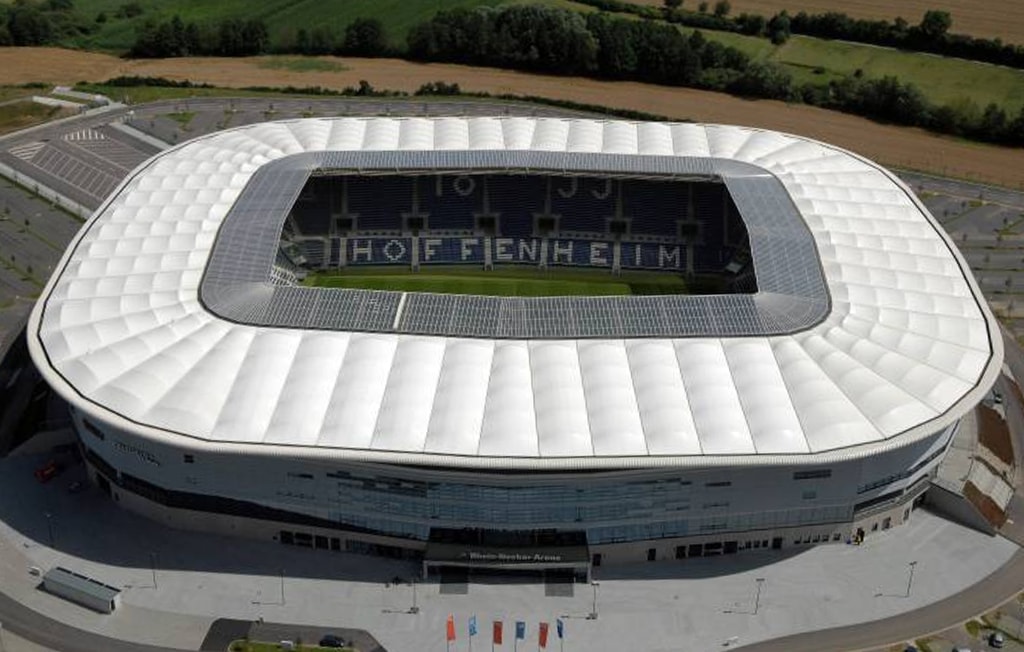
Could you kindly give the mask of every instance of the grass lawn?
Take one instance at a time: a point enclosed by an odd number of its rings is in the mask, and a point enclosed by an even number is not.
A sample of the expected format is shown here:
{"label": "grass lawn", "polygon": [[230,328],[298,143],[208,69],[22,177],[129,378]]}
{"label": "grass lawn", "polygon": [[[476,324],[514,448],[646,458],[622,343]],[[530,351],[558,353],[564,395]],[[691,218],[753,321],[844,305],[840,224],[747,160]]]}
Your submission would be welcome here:
{"label": "grass lawn", "polygon": [[32,88],[18,85],[20,86],[0,86],[0,102],[11,100],[24,97],[30,97],[34,95],[45,95],[50,88],[49,86],[42,88]]}
{"label": "grass lawn", "polygon": [[181,111],[183,112],[174,112],[165,115],[167,117],[179,123],[183,129],[187,130],[188,126],[195,116],[195,112]]}
{"label": "grass lawn", "polygon": [[932,54],[907,52],[853,43],[796,36],[770,54],[768,58],[787,67],[822,68],[828,73],[851,74],[859,69],[871,77],[895,76],[904,81],[911,81],[932,101],[938,104],[949,104],[969,98],[982,108],[990,102],[994,102],[1015,113],[1024,103],[1024,71],[987,64],[937,56]]}
{"label": "grass lawn", "polygon": [[635,294],[687,294],[687,286],[682,277],[671,273],[631,271],[615,276],[606,271],[588,270],[558,270],[543,272],[535,268],[498,268],[489,272],[474,268],[444,266],[425,268],[417,274],[405,268],[349,268],[341,272],[323,272],[311,274],[305,280],[306,285],[325,287],[492,296],[548,297],[553,296],[621,296]]}
{"label": "grass lawn", "polygon": [[0,134],[8,133],[73,113],[73,110],[59,107],[51,107],[26,100],[0,105]]}
{"label": "grass lawn", "polygon": [[[983,63],[943,57],[932,54],[902,51],[870,45],[800,36],[794,36],[781,46],[774,46],[768,39],[727,32],[701,30],[706,38],[737,48],[756,60],[775,62],[789,71],[797,82],[826,83],[830,80],[862,70],[867,77],[895,76],[902,81],[914,83],[930,101],[939,105],[970,101],[982,109],[992,101],[1014,115],[1024,104],[1024,71]],[[692,28],[684,28],[683,32],[693,32]]]}

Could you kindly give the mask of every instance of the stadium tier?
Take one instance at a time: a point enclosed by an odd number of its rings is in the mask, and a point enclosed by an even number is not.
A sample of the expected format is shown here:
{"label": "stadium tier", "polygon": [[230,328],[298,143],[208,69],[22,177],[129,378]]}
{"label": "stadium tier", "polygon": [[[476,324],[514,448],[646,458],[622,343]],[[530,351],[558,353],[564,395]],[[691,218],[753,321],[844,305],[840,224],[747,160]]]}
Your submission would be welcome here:
{"label": "stadium tier", "polygon": [[[30,321],[30,350],[45,378],[69,403],[93,480],[122,505],[179,526],[271,538],[285,544],[423,559],[426,568],[451,565],[570,569],[585,576],[592,564],[684,558],[839,541],[905,522],[927,488],[963,417],[987,394],[1003,362],[999,330],[962,258],[918,199],[890,172],[850,152],[796,136],[732,126],[533,118],[323,118],[251,125],[206,136],[163,151],[131,174],[80,231],[41,296]],[[300,281],[312,271],[379,265],[418,274],[434,263],[487,270],[505,265],[601,270],[611,279],[639,268],[684,277],[703,271],[754,277],[733,294],[614,296],[486,296],[307,286]]]}

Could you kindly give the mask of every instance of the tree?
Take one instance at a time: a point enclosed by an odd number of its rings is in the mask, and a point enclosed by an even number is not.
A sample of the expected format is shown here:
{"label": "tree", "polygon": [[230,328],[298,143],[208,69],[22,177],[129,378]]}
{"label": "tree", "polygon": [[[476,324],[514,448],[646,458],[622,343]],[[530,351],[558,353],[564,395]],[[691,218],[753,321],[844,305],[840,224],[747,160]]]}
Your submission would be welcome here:
{"label": "tree", "polygon": [[343,53],[359,56],[380,56],[386,52],[387,47],[383,25],[381,21],[375,18],[358,18],[346,27],[342,47]]}
{"label": "tree", "polygon": [[791,77],[787,71],[777,65],[764,63],[754,63],[744,69],[739,77],[729,86],[728,90],[733,93],[744,96],[786,100],[793,99],[795,95]]}
{"label": "tree", "polygon": [[769,37],[773,44],[779,45],[786,42],[791,35],[791,20],[787,12],[785,10],[773,16],[769,21],[767,27]]}
{"label": "tree", "polygon": [[727,0],[718,0],[714,6],[714,15],[721,18],[726,16],[730,13],[731,9],[731,3]]}
{"label": "tree", "polygon": [[143,13],[143,9],[141,5],[138,1],[132,1],[121,5],[115,14],[116,18],[133,18],[142,14]]}
{"label": "tree", "polygon": [[48,17],[37,9],[34,5],[15,5],[10,11],[7,23],[7,27],[13,44],[23,46],[42,45],[48,43],[52,39],[54,30],[53,25]]}
{"label": "tree", "polygon": [[604,12],[595,12],[588,15],[587,26],[600,45],[597,62],[597,68],[601,75],[613,78],[628,79],[636,74],[637,64],[637,54],[635,49],[633,28],[629,22],[610,16]]}
{"label": "tree", "polygon": [[984,110],[978,125],[978,136],[986,140],[999,142],[1003,137],[1008,123],[1007,116],[1004,110],[994,103],[990,103]]}
{"label": "tree", "polygon": [[952,19],[949,11],[929,10],[925,12],[919,27],[921,34],[928,39],[932,41],[938,41],[944,38],[952,25]]}
{"label": "tree", "polygon": [[709,6],[709,4],[706,0],[702,0],[699,4],[698,7],[698,11],[703,14],[708,12],[707,11]]}
{"label": "tree", "polygon": [[243,48],[240,53],[246,55],[262,54],[268,51],[269,47],[269,32],[264,22],[259,19],[250,19],[245,22],[242,29]]}
{"label": "tree", "polygon": [[741,32],[748,35],[759,36],[764,34],[766,25],[766,21],[764,17],[758,14],[753,14],[743,13],[734,20],[739,26]]}

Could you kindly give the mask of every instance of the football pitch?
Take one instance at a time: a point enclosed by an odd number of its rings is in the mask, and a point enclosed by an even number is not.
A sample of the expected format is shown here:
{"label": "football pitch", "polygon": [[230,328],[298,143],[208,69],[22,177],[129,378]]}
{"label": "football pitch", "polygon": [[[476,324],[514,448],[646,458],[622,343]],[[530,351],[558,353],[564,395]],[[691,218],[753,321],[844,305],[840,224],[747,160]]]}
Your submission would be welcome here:
{"label": "football pitch", "polygon": [[627,271],[615,276],[606,270],[551,269],[544,271],[534,267],[527,268],[501,267],[488,271],[473,267],[444,266],[426,268],[416,273],[407,268],[367,267],[325,272],[311,272],[303,282],[307,286],[489,296],[552,297],[557,296],[608,296],[674,294],[688,294],[686,280],[676,273],[648,271]]}

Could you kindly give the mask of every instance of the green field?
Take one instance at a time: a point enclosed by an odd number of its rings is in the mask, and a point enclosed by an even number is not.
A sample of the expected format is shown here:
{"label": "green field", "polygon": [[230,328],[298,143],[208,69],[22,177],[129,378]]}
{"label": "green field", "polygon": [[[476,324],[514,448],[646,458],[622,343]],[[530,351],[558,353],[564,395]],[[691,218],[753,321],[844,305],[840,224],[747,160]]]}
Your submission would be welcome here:
{"label": "green field", "polygon": [[834,79],[854,74],[858,70],[873,78],[893,76],[916,85],[928,100],[938,105],[971,101],[982,109],[991,101],[1015,114],[1024,104],[1024,71],[983,63],[842,41],[835,41],[796,35],[780,46],[774,46],[767,39],[726,32],[703,31],[705,37],[739,49],[754,59],[780,64],[792,74],[795,81],[822,84]]}
{"label": "green field", "polygon": [[674,294],[684,294],[690,291],[682,276],[667,272],[631,271],[616,275],[600,270],[574,270],[558,269],[545,272],[533,267],[528,268],[500,267],[488,272],[475,267],[439,266],[415,273],[403,268],[384,267],[348,268],[344,271],[310,273],[303,283],[310,286],[378,290],[493,296],[549,297],[554,296],[608,296]]}
{"label": "green field", "polygon": [[73,109],[63,109],[59,107],[51,107],[36,103],[29,100],[8,102],[0,106],[0,134],[7,133],[45,122],[67,114],[73,113]]}
{"label": "green field", "polygon": [[178,14],[185,22],[213,23],[230,18],[261,18],[269,28],[272,43],[292,42],[298,29],[326,28],[341,35],[346,26],[359,17],[376,17],[383,22],[388,40],[395,46],[404,46],[406,33],[414,25],[428,19],[439,9],[499,4],[500,0],[435,0],[424,2],[401,0],[348,0],[327,3],[316,0],[262,0],[255,2],[244,0],[138,0],[144,11],[139,17],[121,20],[114,16],[126,0],[76,0],[75,12],[92,21],[102,12],[107,18],[94,33],[72,38],[64,43],[69,46],[110,51],[127,51],[134,42],[136,29],[149,19],[166,20]]}

